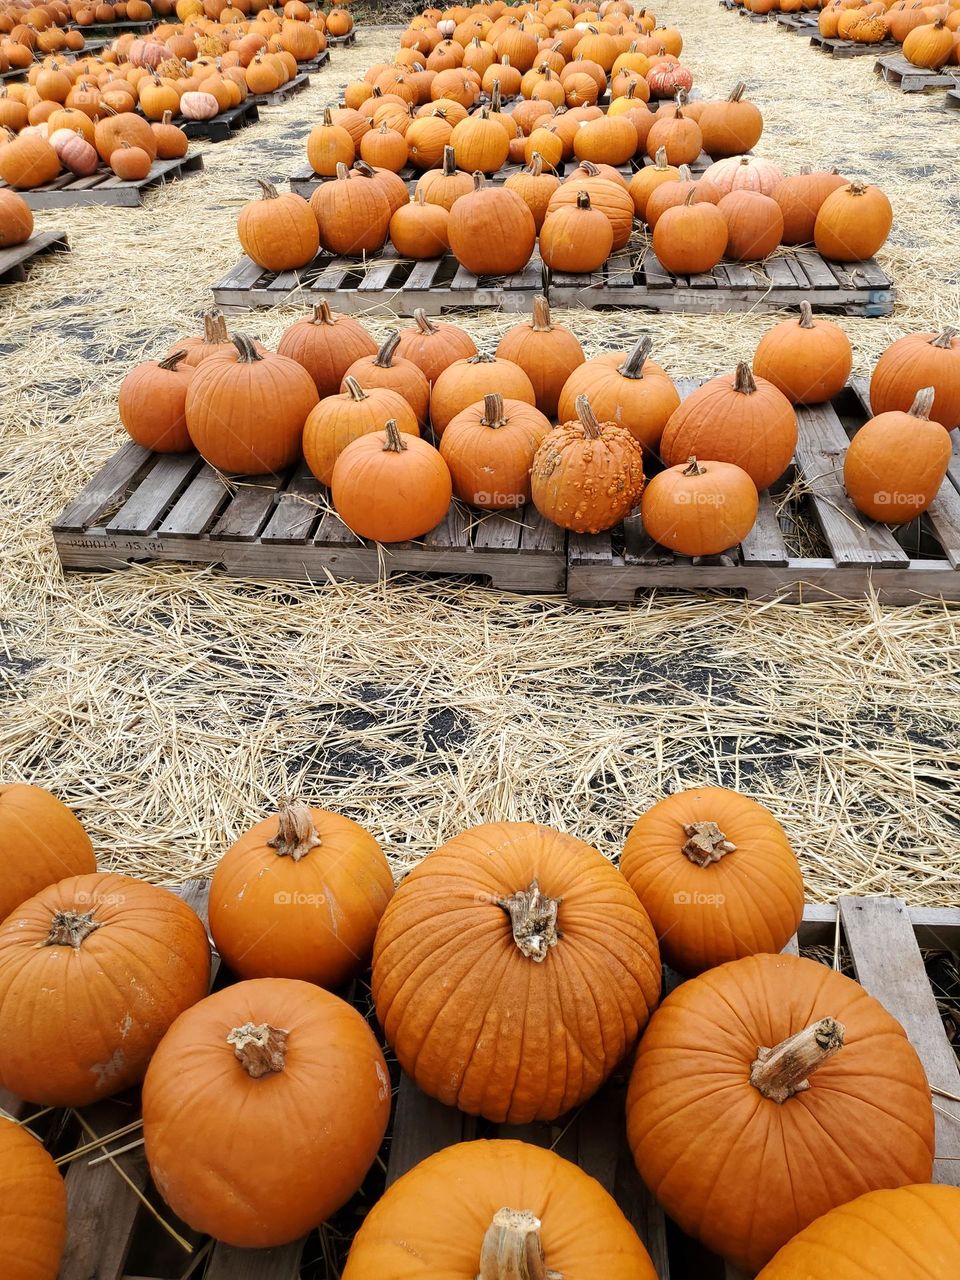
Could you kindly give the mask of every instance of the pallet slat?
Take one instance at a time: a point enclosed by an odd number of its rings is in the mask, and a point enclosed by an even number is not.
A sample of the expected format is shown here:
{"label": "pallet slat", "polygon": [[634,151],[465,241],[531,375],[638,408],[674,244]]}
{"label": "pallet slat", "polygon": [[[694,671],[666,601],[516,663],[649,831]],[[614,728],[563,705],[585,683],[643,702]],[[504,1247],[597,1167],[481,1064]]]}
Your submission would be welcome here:
{"label": "pallet slat", "polygon": [[27,266],[34,258],[46,253],[69,251],[69,243],[65,232],[57,230],[39,232],[31,237],[24,243],[0,249],[0,283],[15,282],[26,278]]}
{"label": "pallet slat", "polygon": [[400,1177],[429,1155],[459,1142],[463,1139],[465,1117],[462,1113],[427,1096],[404,1074],[401,1079],[396,1099],[396,1108],[388,1162],[386,1184],[388,1188]]}
{"label": "pallet slat", "polygon": [[83,488],[76,498],[55,521],[54,530],[81,532],[95,520],[97,516],[119,496],[141,471],[145,470],[151,459],[151,452],[130,440],[105,464]]}

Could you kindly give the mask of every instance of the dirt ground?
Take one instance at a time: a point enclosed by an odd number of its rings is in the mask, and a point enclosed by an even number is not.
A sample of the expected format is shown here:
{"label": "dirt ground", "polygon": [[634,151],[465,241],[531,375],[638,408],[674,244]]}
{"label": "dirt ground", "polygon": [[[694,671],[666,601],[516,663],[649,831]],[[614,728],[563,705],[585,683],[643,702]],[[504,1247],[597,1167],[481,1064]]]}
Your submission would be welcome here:
{"label": "dirt ground", "polygon": [[[39,228],[66,228],[73,252],[35,267],[25,284],[0,288],[0,346],[5,404],[0,455],[2,517],[0,777],[46,784],[78,810],[106,867],[168,880],[207,873],[227,843],[289,791],[357,817],[381,839],[398,873],[465,825],[497,818],[535,819],[559,825],[615,856],[632,821],[653,800],[678,786],[715,783],[741,787],[771,807],[795,841],[812,899],[831,900],[840,892],[893,892],[916,904],[954,904],[960,895],[956,813],[960,692],[957,614],[947,608],[883,609],[874,604],[796,608],[660,595],[629,609],[575,609],[561,600],[508,597],[478,587],[420,583],[311,586],[239,582],[182,567],[141,567],[113,575],[63,574],[52,546],[49,522],[122,441],[115,395],[128,366],[196,330],[212,284],[238,260],[235,217],[261,175],[280,182],[303,163],[304,136],[347,81],[396,46],[399,28],[364,27],[356,47],[337,51],[309,89],[226,144],[203,146],[205,172],[149,196],[143,209],[57,211],[37,215]],[[845,321],[864,373],[892,337],[958,320],[960,114],[941,111],[939,95],[904,97],[874,77],[870,59],[832,60],[773,26],[751,25],[707,0],[670,0],[657,15],[682,27],[697,83],[711,96],[744,79],[768,122],[758,150],[793,172],[805,161],[880,182],[895,203],[895,231],[880,258],[900,290],[893,317]],[[675,375],[707,375],[749,355],[771,317],[560,314],[591,351],[652,332],[656,358]],[[233,321],[270,345],[299,312],[292,308]],[[488,313],[462,320],[486,347],[516,318]],[[390,321],[380,314],[369,325],[379,335]]]}

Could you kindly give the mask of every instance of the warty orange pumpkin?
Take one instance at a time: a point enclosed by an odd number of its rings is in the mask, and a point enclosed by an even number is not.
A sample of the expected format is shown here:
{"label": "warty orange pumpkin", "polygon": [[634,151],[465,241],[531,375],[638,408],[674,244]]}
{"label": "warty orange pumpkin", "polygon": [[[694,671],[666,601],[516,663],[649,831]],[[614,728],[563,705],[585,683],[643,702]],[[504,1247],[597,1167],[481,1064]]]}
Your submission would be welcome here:
{"label": "warty orange pumpkin", "polygon": [[[264,1248],[290,1243],[326,1219],[358,1190],[379,1148],[389,1116],[391,1088],[383,1056],[370,1029],[357,1011],[319,986],[291,979],[256,979],[235,984],[204,999],[177,1020],[154,1055],[143,1086],[143,1131],[147,1158],[156,1187],[176,1214],[194,1229],[242,1248]],[[223,1110],[232,1117],[227,1132],[215,1133]]]}
{"label": "warty orange pumpkin", "polygon": [[3,873],[0,877],[0,921],[6,919],[17,907],[49,885],[67,877],[96,872],[96,863],[92,844],[82,825],[70,809],[46,789],[26,783],[0,784],[0,848],[3,852]]}
{"label": "warty orange pumpkin", "polygon": [[914,519],[929,507],[943,483],[952,453],[951,437],[941,424],[929,419],[934,397],[933,387],[920,390],[908,412],[893,410],[875,416],[856,432],[844,457],[843,472],[845,490],[859,511],[873,519],[886,524],[902,524]]}
{"label": "warty orange pumpkin", "polygon": [[773,384],[794,404],[815,404],[830,400],[842,390],[851,372],[853,356],[850,341],[840,326],[828,320],[814,317],[810,304],[805,301],[800,304],[800,319],[783,321],[763,335],[754,354],[753,367],[754,374]]}
{"label": "warty orange pumpkin", "polygon": [[199,364],[188,388],[185,409],[188,432],[199,453],[212,465],[227,473],[246,475],[277,473],[299,457],[304,422],[318,400],[315,382],[301,365],[283,356],[259,350],[246,335],[234,335],[233,342],[240,357],[235,361],[215,356]]}
{"label": "warty orange pumpkin", "polygon": [[[170,891],[122,875],[88,874],[60,880],[19,905],[0,928],[0,1084],[17,1095],[48,1106],[84,1106],[139,1082],[158,1043],[174,1019],[208,992],[210,960],[206,931],[195,913]],[[30,1018],[23,1017],[24,999],[32,1010]]]}
{"label": "warty orange pumpkin", "polygon": [[344,523],[358,536],[385,543],[411,540],[423,536],[443,520],[448,511],[452,495],[452,484],[448,467],[434,447],[418,437],[402,435],[394,419],[387,421],[384,433],[364,434],[343,449],[336,462],[331,481],[331,495],[334,506]]}
{"label": "warty orange pumpkin", "polygon": [[0,1271],[6,1280],[56,1280],[66,1239],[67,1219],[66,1191],[63,1179],[53,1159],[30,1133],[12,1120],[0,1116]]}
{"label": "warty orange pumpkin", "polygon": [[946,1185],[921,1184],[869,1192],[821,1216],[783,1246],[758,1276],[757,1280],[872,1280],[876,1276],[899,1277],[903,1280],[950,1280],[960,1272],[960,1189]]}
{"label": "warty orange pumpkin", "polygon": [[335,394],[339,390],[345,374],[352,364],[361,357],[376,354],[377,344],[364,327],[351,316],[332,313],[328,302],[324,301],[314,307],[310,318],[294,322],[281,336],[277,349],[278,354],[294,360],[308,372],[314,381],[319,398]]}
{"label": "warty orange pumpkin", "polygon": [[[762,1268],[785,1243],[822,1214],[869,1191],[927,1181],[932,1173],[935,1118],[924,1070],[902,1027],[857,982],[815,961],[790,956],[756,955],[733,961],[683,983],[663,1002],[642,1039],[631,1078],[627,1106],[628,1137],[641,1177],[680,1228],[750,1275]],[[745,1188],[763,1188],[763,1195],[745,1195]]]}
{"label": "warty orange pumpkin", "polygon": [[633,826],[625,843],[619,866],[651,917],[665,961],[681,973],[696,973],[757,952],[779,953],[796,931],[803,913],[804,887],[799,865],[783,828],[766,808],[746,796],[718,786],[681,790],[653,805]]}
{"label": "warty orange pumpkin", "polygon": [[311,807],[299,800],[282,801],[277,815],[260,822],[240,837],[219,861],[210,884],[209,919],[211,933],[221,958],[237,976],[245,979],[264,977],[297,978],[334,989],[352,978],[369,961],[377,924],[393,892],[392,872],[378,843],[363,827],[345,816]]}
{"label": "warty orange pumpkin", "polygon": [[372,985],[379,1021],[404,1070],[432,1097],[497,1122],[519,1123],[556,1118],[591,1096],[635,1043],[660,992],[660,966],[656,941],[648,917],[624,878],[595,849],[568,835],[535,824],[506,822],[474,827],[451,840],[420,863],[400,885],[381,922],[375,943]]}
{"label": "warty orange pumpkin", "polygon": [[686,463],[690,457],[732,463],[747,472],[758,490],[765,489],[783,474],[791,460],[797,439],[796,414],[788,399],[771,383],[753,376],[749,365],[741,361],[732,377],[725,375],[711,379],[686,398],[667,423],[661,442],[661,457],[670,466]]}
{"label": "warty orange pumpkin", "polygon": [[[605,1280],[656,1280],[656,1272],[643,1245],[611,1196],[588,1174],[548,1149],[513,1140],[478,1141],[457,1144],[428,1157],[393,1184],[367,1215],[352,1245],[342,1280],[434,1280],[441,1275],[446,1280],[586,1280],[599,1275]],[[425,1207],[442,1206],[444,1230],[438,1234]]]}
{"label": "warty orange pumpkin", "polygon": [[874,369],[870,384],[870,399],[874,415],[894,410],[907,411],[922,387],[933,386],[935,394],[930,416],[949,430],[960,425],[960,339],[954,329],[947,327],[940,334],[928,333],[908,335],[892,343],[880,357]]}

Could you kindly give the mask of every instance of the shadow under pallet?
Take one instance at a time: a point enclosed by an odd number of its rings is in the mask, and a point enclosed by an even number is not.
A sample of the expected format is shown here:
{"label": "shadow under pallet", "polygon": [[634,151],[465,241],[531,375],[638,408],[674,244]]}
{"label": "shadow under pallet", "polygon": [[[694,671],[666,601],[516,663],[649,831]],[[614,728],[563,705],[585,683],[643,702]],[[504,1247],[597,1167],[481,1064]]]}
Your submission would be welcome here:
{"label": "shadow under pallet", "polygon": [[0,247],[0,284],[19,282],[26,278],[28,267],[34,258],[43,254],[68,251],[69,245],[66,233],[58,230],[37,233],[24,243],[4,248]]}
{"label": "shadow under pallet", "polygon": [[[842,463],[850,435],[869,416],[864,385],[856,383],[833,403],[798,409],[798,441],[793,468],[776,493],[761,493],[757,522],[747,539],[720,557],[689,559],[651,542],[637,513],[610,532],[594,535],[565,534],[531,507],[503,514],[472,511],[454,501],[444,522],[418,541],[384,546],[357,538],[338,519],[323,488],[302,463],[283,474],[229,481],[194,454],[158,455],[128,442],[108,461],[53,524],[54,541],[64,569],[117,570],[142,562],[172,561],[214,567],[236,577],[322,583],[341,580],[380,581],[401,573],[479,580],[501,590],[530,594],[564,593],[572,602],[591,605],[630,603],[649,589],[740,592],[749,598],[796,602],[862,599],[872,591],[888,604],[915,604],[925,599],[960,600],[960,443],[952,432],[954,453],[940,493],[922,519],[895,533],[857,513],[842,487]],[[687,396],[698,383],[679,380],[680,395]]]}
{"label": "shadow under pallet", "polygon": [[[76,1111],[36,1117],[37,1109],[0,1090],[0,1107],[14,1119],[38,1122],[57,1155],[68,1155],[82,1143],[102,1143],[66,1166],[68,1233],[59,1280],[203,1280],[338,1280],[342,1264],[329,1255],[318,1232],[275,1249],[243,1250],[204,1238],[174,1218],[153,1189],[142,1146],[106,1142],[106,1135],[141,1118],[136,1091]],[[375,1196],[428,1156],[458,1142],[491,1137],[513,1138],[552,1149],[597,1179],[614,1198],[646,1246],[660,1280],[743,1280],[731,1267],[682,1234],[666,1216],[636,1172],[624,1131],[626,1065],[577,1112],[551,1123],[504,1127],[471,1117],[429,1098],[405,1075],[400,1075],[382,1159],[386,1170],[336,1218],[348,1225],[342,1253]],[[960,1095],[960,1069],[944,1029],[920,947],[960,956],[960,910],[952,908],[909,910],[900,899],[885,897],[841,897],[837,905],[807,905],[797,934],[783,950],[787,953],[844,943],[858,982],[902,1024],[922,1062],[930,1084],[948,1098]],[[960,1131],[955,1104],[939,1098],[934,1181],[948,1185],[960,1184]],[[205,922],[209,882],[196,879],[175,889]],[[148,1203],[180,1234],[180,1244],[159,1226]],[[362,983],[349,997],[363,1014],[369,1013]],[[680,984],[680,976],[665,968],[662,980],[665,994]],[[226,977],[213,957],[213,979],[219,987]]]}

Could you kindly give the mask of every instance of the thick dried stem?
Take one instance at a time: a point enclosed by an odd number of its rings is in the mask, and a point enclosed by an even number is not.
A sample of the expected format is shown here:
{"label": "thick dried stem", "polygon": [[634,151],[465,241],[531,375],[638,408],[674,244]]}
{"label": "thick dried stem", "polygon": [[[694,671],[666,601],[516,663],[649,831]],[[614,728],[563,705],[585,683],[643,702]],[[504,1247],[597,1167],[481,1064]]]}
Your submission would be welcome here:
{"label": "thick dried stem", "polygon": [[590,210],[591,208],[589,193],[583,189],[577,192],[577,208],[585,210]]}
{"label": "thick dried stem", "polygon": [[501,85],[499,79],[493,81],[490,98],[490,103],[492,112],[500,114],[502,102],[501,97]]}
{"label": "thick dried stem", "polygon": [[[326,106],[323,110],[322,120],[324,126],[332,127],[334,123],[332,119],[332,111],[330,106]],[[376,89],[374,91],[376,94]]]}
{"label": "thick dried stem", "polygon": [[827,1016],[774,1047],[758,1047],[758,1056],[751,1066],[750,1083],[767,1099],[782,1104],[796,1094],[810,1089],[808,1077],[828,1059],[843,1047],[845,1030],[843,1024]]}
{"label": "thick dried stem", "polygon": [[401,335],[399,330],[393,329],[388,335],[379,349],[373,361],[376,366],[383,368],[391,368],[395,352],[400,341]]}
{"label": "thick dried stem", "polygon": [[679,182],[688,182],[692,180],[692,172],[687,164],[681,164],[679,167]]}
{"label": "thick dried stem", "polygon": [[432,321],[425,311],[421,308],[414,309],[414,319],[418,329],[423,334],[429,336],[435,335],[439,332],[439,328]]}
{"label": "thick dried stem", "polygon": [[935,338],[931,341],[929,345],[939,348],[946,349],[951,349],[953,339],[957,336],[957,331],[948,326]]}
{"label": "thick dried stem", "polygon": [[92,912],[83,913],[70,911],[57,911],[52,918],[50,929],[47,937],[42,945],[47,946],[69,946],[78,950],[85,938],[101,927],[101,922],[94,920]]}
{"label": "thick dried stem", "polygon": [[909,415],[924,420],[929,420],[930,415],[935,397],[935,387],[926,387],[918,391],[909,411]]}
{"label": "thick dried stem", "polygon": [[457,171],[455,152],[453,146],[445,145],[443,153],[442,173],[444,177],[451,177],[455,175]]}
{"label": "thick dried stem", "polygon": [[507,898],[497,900],[497,904],[510,916],[514,941],[523,955],[537,963],[543,962],[549,950],[557,944],[561,936],[557,923],[558,910],[562,900],[549,898],[541,893],[538,881],[534,879],[527,890],[519,890]]}
{"label": "thick dried stem", "polygon": [[652,339],[645,335],[639,339],[618,371],[621,376],[635,380],[643,378],[643,369],[652,349]]}
{"label": "thick dried stem", "polygon": [[586,395],[581,394],[576,398],[575,405],[576,411],[586,437],[592,439],[600,439],[602,432],[601,425],[595,415]]}
{"label": "thick dried stem", "polygon": [[297,862],[322,843],[314,823],[310,807],[301,800],[283,799],[281,804],[278,816],[278,834],[266,843],[282,857],[288,857]]}
{"label": "thick dried stem", "polygon": [[344,384],[346,391],[350,396],[353,401],[361,401],[367,398],[367,394],[353,376],[349,375],[344,378]]}
{"label": "thick dried stem", "polygon": [[561,1273],[547,1270],[540,1236],[541,1222],[533,1213],[504,1207],[497,1211],[485,1234],[481,1250],[478,1280],[563,1280]]}
{"label": "thick dried stem", "polygon": [[527,171],[536,178],[540,177],[543,169],[543,161],[541,153],[534,151],[531,157],[530,162],[527,167]]}
{"label": "thick dried stem", "polygon": [[342,162],[338,162],[336,166],[336,178],[339,180],[349,180],[349,171],[347,166]]}
{"label": "thick dried stem", "polygon": [[224,314],[218,309],[214,308],[204,314],[204,342],[208,345],[218,345],[230,341]]}
{"label": "thick dried stem", "polygon": [[707,469],[700,464],[695,456],[690,456],[687,464],[682,473],[685,476],[700,476],[706,474]]}
{"label": "thick dried stem", "polygon": [[258,1079],[268,1074],[282,1072],[285,1064],[288,1031],[272,1027],[269,1023],[255,1024],[251,1022],[232,1029],[227,1036],[227,1043],[233,1047],[236,1057],[251,1078]]}
{"label": "thick dried stem", "polygon": [[165,370],[171,371],[175,371],[188,353],[184,350],[178,350],[173,352],[166,357],[158,361],[158,367]]}
{"label": "thick dried stem", "polygon": [[[684,833],[688,838],[682,849],[685,856],[697,866],[704,867],[723,858],[727,854],[736,851],[736,845],[729,841],[715,822],[708,820],[684,824]],[[697,469],[692,471],[690,464],[683,474],[698,475],[706,473],[697,464],[695,459],[691,459],[691,465]]]}
{"label": "thick dried stem", "polygon": [[326,300],[314,306],[310,321],[314,324],[332,325],[336,323],[328,302]]}
{"label": "thick dried stem", "polygon": [[660,145],[655,154],[655,168],[662,171],[670,167],[667,161],[667,155],[664,147]]}
{"label": "thick dried stem", "polygon": [[868,185],[856,179],[855,181],[851,182],[846,189],[849,194],[857,196],[862,196],[867,191],[867,186]]}
{"label": "thick dried stem", "polygon": [[812,305],[807,301],[800,302],[800,314],[799,323],[800,327],[807,329],[811,329],[815,327],[813,317]]}
{"label": "thick dried stem", "polygon": [[400,453],[406,450],[407,446],[404,442],[402,434],[399,431],[398,425],[395,419],[389,419],[385,425],[385,441],[383,451],[387,451]]}
{"label": "thick dried stem", "polygon": [[265,179],[258,178],[257,181],[262,193],[261,198],[268,200],[279,199],[279,194],[275,186]]}
{"label": "thick dried stem", "polygon": [[549,332],[553,330],[551,315],[548,300],[543,296],[539,296],[534,299],[531,329],[536,332]]}
{"label": "thick dried stem", "polygon": [[257,350],[253,339],[244,334],[234,334],[231,339],[239,354],[239,364],[251,364],[260,361],[262,357]]}
{"label": "thick dried stem", "polygon": [[481,421],[482,425],[496,429],[502,427],[506,422],[503,398],[500,393],[489,393],[484,396],[484,411]]}
{"label": "thick dried stem", "polygon": [[739,102],[741,99],[746,89],[745,83],[741,81],[737,83],[731,92],[728,98],[728,102]]}
{"label": "thick dried stem", "polygon": [[752,394],[756,392],[757,388],[750,365],[746,362],[741,361],[737,364],[734,382],[734,390],[744,394]]}
{"label": "thick dried stem", "polygon": [[485,185],[485,176],[481,171],[477,170],[471,174],[474,184],[474,190],[479,191],[483,189]]}
{"label": "thick dried stem", "polygon": [[468,358],[467,362],[473,364],[493,363],[496,359],[496,356],[489,353],[480,352],[473,356]]}

